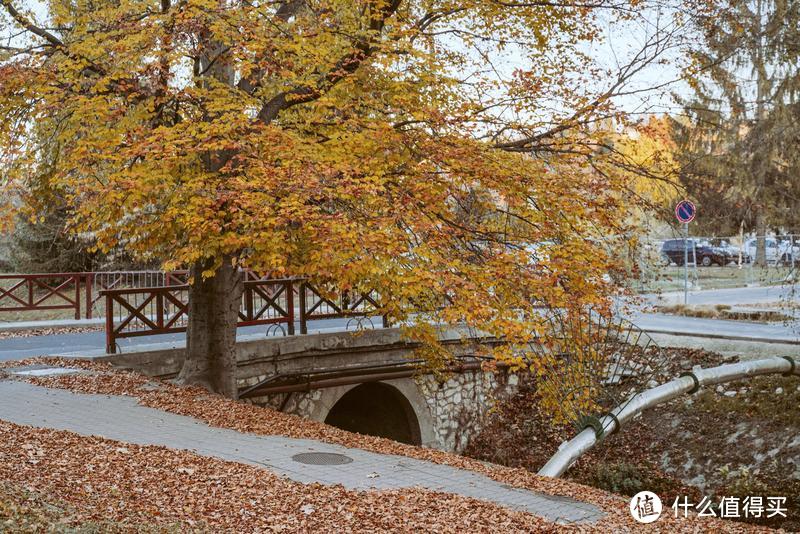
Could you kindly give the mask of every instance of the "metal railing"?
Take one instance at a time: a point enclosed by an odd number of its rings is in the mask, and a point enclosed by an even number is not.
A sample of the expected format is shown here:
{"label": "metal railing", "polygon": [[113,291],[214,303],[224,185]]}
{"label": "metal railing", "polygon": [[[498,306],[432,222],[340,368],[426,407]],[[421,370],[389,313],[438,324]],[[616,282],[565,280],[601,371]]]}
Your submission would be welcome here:
{"label": "metal railing", "polygon": [[683,242],[685,236],[677,234],[658,238],[649,238],[642,241],[635,267],[637,275],[631,279],[632,288],[645,293],[683,289],[685,274],[688,274],[688,286],[689,290],[741,287],[756,285],[771,285],[796,282],[800,276],[800,236],[791,234],[773,235],[764,236],[766,246],[764,266],[756,263],[757,235],[721,236],[689,236],[688,254],[689,258],[688,270],[684,265],[682,246],[667,250],[663,248],[666,241]]}
{"label": "metal railing", "polygon": [[[308,334],[308,321],[341,318],[354,319],[367,318],[377,313],[380,308],[375,292],[362,293],[347,291],[335,291],[330,287],[319,287],[301,279],[259,279],[254,275],[248,275],[243,288],[237,326],[274,325],[279,328],[287,335],[295,335],[295,323],[299,321],[301,334]],[[113,289],[105,289],[100,292],[105,300],[106,334],[106,352],[115,353],[118,347],[117,340],[124,338],[184,332],[188,328],[189,310],[189,284],[167,286]],[[388,327],[386,317],[382,317],[382,327]],[[294,307],[297,298],[299,308]]]}
{"label": "metal railing", "polygon": [[112,289],[155,287],[182,285],[188,283],[189,273],[187,269],[179,271],[110,271],[86,273],[87,283],[91,286],[89,303],[93,312],[98,315],[103,315],[100,307],[103,302],[102,291]]}

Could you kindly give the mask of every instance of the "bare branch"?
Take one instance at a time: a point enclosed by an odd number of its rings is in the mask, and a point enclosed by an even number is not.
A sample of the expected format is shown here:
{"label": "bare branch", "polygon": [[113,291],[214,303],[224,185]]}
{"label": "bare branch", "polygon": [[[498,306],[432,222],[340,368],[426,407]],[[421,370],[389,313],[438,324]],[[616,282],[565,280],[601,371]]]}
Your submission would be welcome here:
{"label": "bare branch", "polygon": [[12,18],[23,27],[30,32],[46,40],[52,45],[60,48],[64,47],[63,42],[57,37],[43,28],[36,26],[14,7],[10,0],[0,0],[0,2]]}

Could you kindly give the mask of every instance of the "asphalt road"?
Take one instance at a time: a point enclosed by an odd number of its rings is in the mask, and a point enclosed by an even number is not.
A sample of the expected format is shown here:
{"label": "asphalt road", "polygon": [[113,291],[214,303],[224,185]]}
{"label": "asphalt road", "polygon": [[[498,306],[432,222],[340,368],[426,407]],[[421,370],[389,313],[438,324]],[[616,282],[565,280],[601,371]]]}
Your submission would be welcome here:
{"label": "asphalt road", "polygon": [[697,318],[660,314],[649,314],[637,312],[628,318],[640,328],[651,333],[671,333],[746,340],[768,340],[772,342],[800,342],[800,323],[796,322],[788,324],[780,323],[761,323],[732,320],[725,320]]}

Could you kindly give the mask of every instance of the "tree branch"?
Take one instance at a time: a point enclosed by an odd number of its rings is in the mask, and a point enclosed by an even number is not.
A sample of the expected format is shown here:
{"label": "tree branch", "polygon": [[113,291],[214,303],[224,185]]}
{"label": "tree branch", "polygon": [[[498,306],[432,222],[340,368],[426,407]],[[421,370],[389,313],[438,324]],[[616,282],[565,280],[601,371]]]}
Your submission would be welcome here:
{"label": "tree branch", "polygon": [[24,16],[12,5],[11,0],[0,0],[0,2],[12,18],[25,29],[34,34],[48,41],[52,45],[58,47],[64,47],[63,42],[53,34],[42,28],[37,26],[34,24]]}
{"label": "tree branch", "polygon": [[[282,3],[275,13],[275,18],[284,23],[288,22],[292,17],[296,15],[305,4],[306,0],[289,0]],[[259,85],[261,80],[265,73],[264,69],[259,68],[249,76],[241,78],[237,85],[238,89],[246,92],[252,94]]]}
{"label": "tree branch", "polygon": [[[257,120],[265,124],[269,124],[276,119],[281,112],[294,106],[316,100],[343,79],[357,70],[358,68],[376,49],[371,46],[374,42],[374,40],[361,40],[356,43],[355,50],[338,60],[332,69],[314,86],[307,86],[299,87],[280,93],[264,103],[258,115]],[[371,18],[369,28],[371,34],[378,34],[383,30],[386,20],[396,12],[402,0],[391,0]]]}

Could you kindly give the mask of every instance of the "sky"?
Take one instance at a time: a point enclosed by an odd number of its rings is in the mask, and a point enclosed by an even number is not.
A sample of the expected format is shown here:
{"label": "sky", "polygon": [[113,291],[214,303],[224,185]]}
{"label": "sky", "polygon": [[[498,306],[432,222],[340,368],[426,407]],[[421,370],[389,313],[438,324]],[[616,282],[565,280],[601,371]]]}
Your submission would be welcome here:
{"label": "sky", "polygon": [[617,103],[626,111],[633,114],[668,113],[680,113],[680,108],[671,95],[675,93],[684,96],[689,94],[688,85],[683,81],[680,67],[681,59],[681,47],[685,46],[688,35],[686,29],[678,25],[674,20],[674,10],[665,5],[658,9],[652,8],[644,10],[633,20],[621,22],[610,16],[603,17],[604,41],[595,44],[591,52],[598,62],[613,69],[618,69],[643,49],[649,40],[661,37],[668,42],[659,53],[660,61],[645,68],[636,76],[630,88],[631,91],[640,91],[617,99]]}

